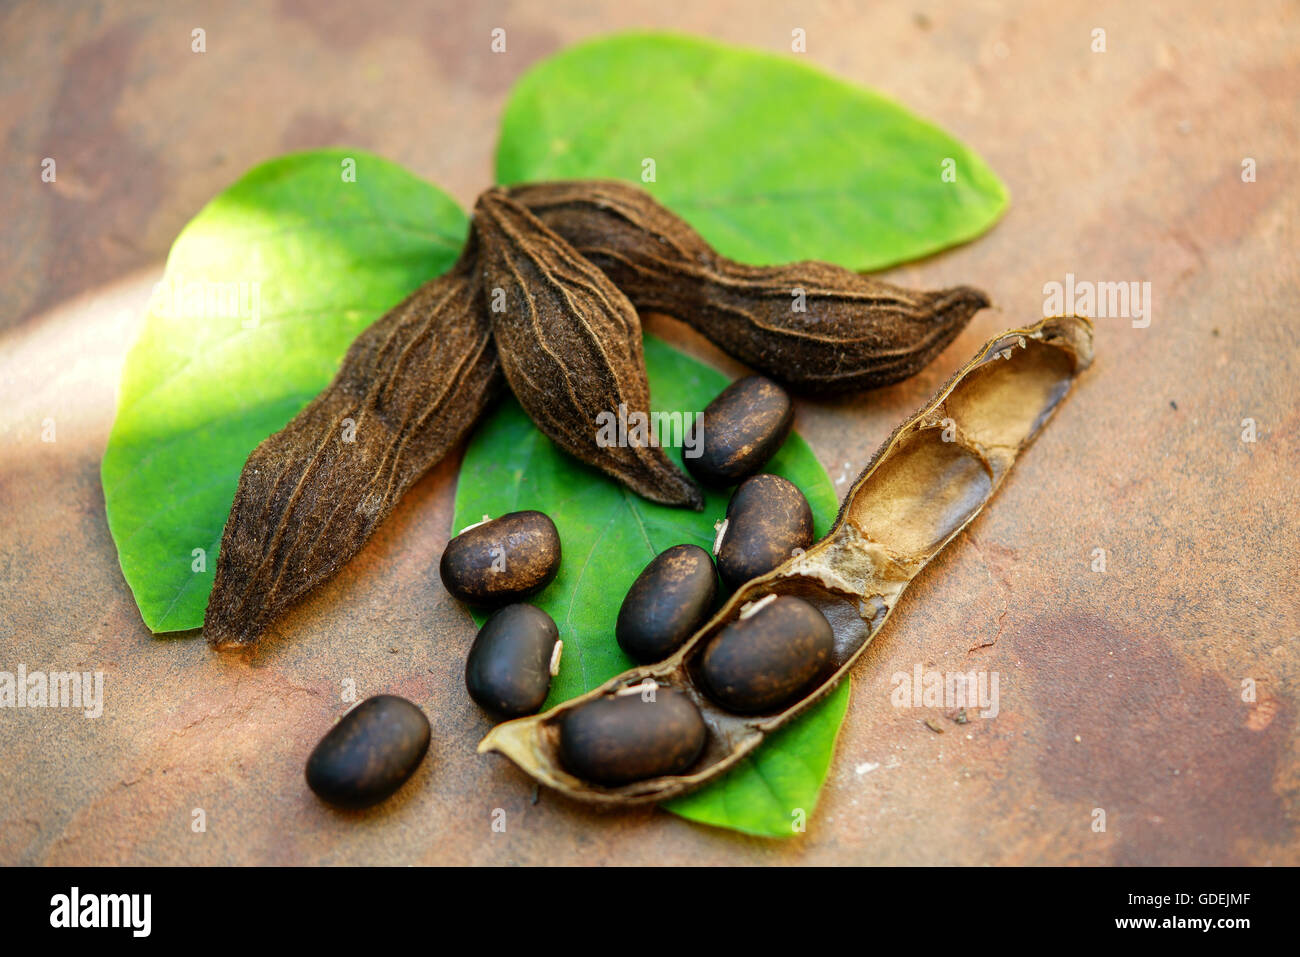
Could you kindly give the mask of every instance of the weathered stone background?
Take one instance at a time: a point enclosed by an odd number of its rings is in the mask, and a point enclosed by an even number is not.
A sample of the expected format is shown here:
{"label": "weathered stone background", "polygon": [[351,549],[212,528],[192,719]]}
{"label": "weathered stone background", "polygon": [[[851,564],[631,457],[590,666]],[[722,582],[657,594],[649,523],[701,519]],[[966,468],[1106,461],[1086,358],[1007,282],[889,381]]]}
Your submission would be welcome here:
{"label": "weathered stone background", "polygon": [[[1296,343],[1300,20],[1295,3],[825,3],[424,4],[288,0],[216,12],[182,3],[27,3],[0,12],[0,122],[5,182],[0,204],[0,667],[104,669],[107,707],[98,721],[59,711],[0,711],[0,862],[953,863],[1300,863],[1297,690],[1300,365]],[[601,815],[547,793],[533,806],[529,781],[502,760],[472,753],[487,724],[463,691],[462,662],[474,628],[433,571],[447,537],[458,461],[446,462],[420,484],[363,554],[289,620],[282,638],[251,664],[214,655],[196,635],[155,640],[140,623],[105,523],[98,471],[122,359],[173,238],[204,202],[251,166],[286,150],[348,144],[379,152],[440,184],[467,205],[489,180],[499,112],[513,79],[537,59],[587,35],[624,26],[666,26],[783,52],[795,26],[806,29],[810,61],[890,94],[969,141],[1007,181],[1015,198],[1006,219],[977,243],[892,272],[897,281],[933,286],[972,280],[997,300],[921,377],[857,399],[799,405],[799,425],[835,480],[856,473],[880,441],[990,334],[1041,316],[1044,282],[1065,278],[1151,281],[1155,316],[1149,328],[1100,320],[1096,364],[982,517],[917,582],[855,673],[855,695],[821,805],[801,838],[766,842],[687,823],[659,810]],[[327,810],[302,785],[304,756],[341,710],[339,678],[418,701],[434,723],[434,752],[396,801],[360,817]],[[1002,713],[959,727],[937,710],[890,707],[890,675],[923,667],[998,671]],[[654,318],[650,328],[732,371],[738,368],[675,322]],[[508,28],[509,54],[488,56],[488,32]],[[57,185],[39,181],[43,156],[58,158]],[[189,52],[193,27],[207,29],[207,54]],[[1090,53],[1092,28],[1106,29],[1108,52]],[[208,833],[190,831],[192,808],[206,810]],[[507,810],[508,833],[490,832],[495,807]],[[57,443],[39,441],[44,418],[57,420]],[[1244,157],[1258,161],[1258,182],[1241,182]],[[1093,548],[1107,549],[1106,573],[1091,571]],[[1256,443],[1240,440],[1246,417],[1259,423]],[[1107,831],[1091,830],[1093,808],[1106,809]],[[1257,701],[1242,701],[1242,679],[1257,681]]]}

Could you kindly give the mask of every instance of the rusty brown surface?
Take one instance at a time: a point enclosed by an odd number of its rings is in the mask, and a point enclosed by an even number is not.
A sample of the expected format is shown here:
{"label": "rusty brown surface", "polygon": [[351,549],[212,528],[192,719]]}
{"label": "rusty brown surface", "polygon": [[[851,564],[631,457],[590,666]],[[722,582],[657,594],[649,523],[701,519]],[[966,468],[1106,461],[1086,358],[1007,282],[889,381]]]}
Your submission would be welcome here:
{"label": "rusty brown surface", "polygon": [[[896,6],[657,3],[435,6],[285,2],[220,13],[137,2],[64,6],[31,1],[0,13],[0,128],[8,179],[0,197],[0,668],[104,670],[105,714],[94,721],[65,710],[0,710],[0,862],[101,863],[1300,863],[1297,689],[1300,372],[1292,312],[1297,296],[1299,20],[1294,4],[1266,2],[1247,15],[1212,4],[1010,3]],[[448,536],[458,461],[445,462],[419,484],[360,557],[283,625],[282,638],[251,662],[214,655],[196,635],[153,639],[136,612],[105,523],[98,472],[122,359],[173,237],[209,198],[254,164],[289,149],[346,144],[372,149],[441,184],[466,206],[489,181],[498,115],[512,80],[539,57],[590,34],[623,26],[666,26],[781,52],[802,26],[812,62],[888,93],[962,137],[990,161],[1014,194],[1008,216],[980,241],[889,274],[911,285],[980,284],[997,302],[915,380],[857,398],[798,405],[797,424],[842,488],[891,430],[993,332],[1041,316],[1044,283],[1065,278],[1153,283],[1152,325],[1099,320],[1096,364],[978,521],[922,574],[861,664],[832,772],[807,834],[784,841],[754,839],[685,822],[657,809],[602,814],[542,793],[507,763],[472,751],[488,723],[468,699],[461,674],[473,624],[437,581],[436,560]],[[346,677],[366,693],[402,693],[426,708],[435,733],[431,756],[395,801],[359,816],[323,808],[301,781],[306,754],[343,708],[337,691]],[[890,676],[915,667],[982,670],[1000,673],[1000,714],[958,726],[939,708],[893,708]],[[650,319],[650,328],[734,373],[740,368],[671,320]],[[488,56],[487,32],[506,26],[509,54]],[[57,185],[39,181],[42,157],[58,157]],[[190,29],[206,28],[208,53],[190,53]],[[1107,30],[1107,53],[1089,51],[1094,27]],[[1257,160],[1258,181],[1242,183],[1242,158]],[[1243,418],[1258,422],[1257,442],[1241,441]],[[492,809],[507,811],[506,833],[491,831]],[[207,833],[191,831],[193,809],[206,811]],[[54,444],[39,440],[47,417],[58,425]],[[1106,549],[1106,572],[1092,571],[1094,548]],[[1257,682],[1257,701],[1241,700],[1245,678]],[[1107,830],[1092,830],[1094,808],[1106,810]]]}

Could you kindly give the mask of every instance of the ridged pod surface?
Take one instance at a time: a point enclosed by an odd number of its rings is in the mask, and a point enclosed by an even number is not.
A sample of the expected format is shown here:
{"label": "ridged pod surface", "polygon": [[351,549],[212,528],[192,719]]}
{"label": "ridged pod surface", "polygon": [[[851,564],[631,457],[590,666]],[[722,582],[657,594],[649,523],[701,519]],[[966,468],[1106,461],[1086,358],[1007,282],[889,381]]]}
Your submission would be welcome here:
{"label": "ridged pod surface", "polygon": [[928,364],[989,301],[982,291],[966,285],[938,291],[909,290],[827,263],[806,261],[776,266],[747,266],[722,257],[690,226],[639,188],[615,181],[566,181],[513,186],[508,193],[610,277],[637,309],[664,313],[688,323],[725,351],[772,378],[806,393],[832,393],[880,387],[907,378]]}
{"label": "ridged pod surface", "polygon": [[451,271],[427,283],[356,338],[332,383],[280,431],[265,439],[246,460],[223,534],[212,592],[205,615],[204,632],[211,645],[224,649],[251,646],[280,614],[335,573],[358,552],[412,484],[468,433],[504,383],[476,277],[475,252],[471,244]]}
{"label": "ridged pod surface", "polygon": [[703,509],[703,496],[698,486],[672,464],[661,447],[644,444],[601,444],[602,423],[651,410],[639,319],[631,303],[610,279],[501,190],[483,192],[476,205],[474,227],[482,245],[481,276],[483,291],[505,374],[518,401],[540,430],[577,459],[602,470],[647,499],[664,504]]}

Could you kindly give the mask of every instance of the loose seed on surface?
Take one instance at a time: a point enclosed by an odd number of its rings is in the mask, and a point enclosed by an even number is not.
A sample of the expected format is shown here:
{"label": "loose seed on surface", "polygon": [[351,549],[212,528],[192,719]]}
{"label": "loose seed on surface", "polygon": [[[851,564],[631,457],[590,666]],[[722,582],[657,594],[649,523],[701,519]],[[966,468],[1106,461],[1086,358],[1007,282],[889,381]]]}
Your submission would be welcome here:
{"label": "loose seed on surface", "polygon": [[774,382],[762,376],[748,376],[735,381],[709,403],[703,411],[701,455],[683,459],[688,470],[704,484],[717,487],[733,485],[758,472],[779,449],[789,435],[793,421],[793,406],[788,393]]}
{"label": "loose seed on surface", "polygon": [[305,773],[308,786],[323,800],[341,807],[359,809],[377,804],[395,792],[413,773],[427,752],[430,740],[430,726],[421,709],[406,699],[391,695],[380,695],[365,700],[346,713],[315,747],[308,760]]}

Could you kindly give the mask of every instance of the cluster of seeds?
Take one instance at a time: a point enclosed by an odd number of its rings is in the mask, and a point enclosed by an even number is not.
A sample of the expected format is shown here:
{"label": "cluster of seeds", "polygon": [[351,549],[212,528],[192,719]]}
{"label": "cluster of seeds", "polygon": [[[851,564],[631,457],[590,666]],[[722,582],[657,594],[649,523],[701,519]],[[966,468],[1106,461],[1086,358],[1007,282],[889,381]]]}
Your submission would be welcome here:
{"label": "cluster of seeds", "polygon": [[[910,376],[941,351],[989,299],[971,286],[918,293],[816,261],[755,268],[729,261],[645,192],[622,184],[590,181],[493,188],[480,196],[464,251],[452,270],[426,284],[357,337],[330,387],[248,457],[225,528],[204,629],[215,648],[252,648],[283,613],[355,555],[414,482],[464,438],[506,384],[538,427],[561,448],[653,502],[702,510],[702,485],[734,489],[711,555],[695,545],[674,545],[648,564],[624,599],[612,637],[639,666],[588,693],[541,714],[564,647],[554,620],[527,601],[555,579],[563,555],[556,525],[541,511],[520,511],[468,527],[448,544],[439,568],[447,591],[470,606],[493,610],[466,657],[466,685],[475,703],[502,720],[479,746],[504,753],[538,780],[579,798],[618,804],[661,799],[715,778],[835,685],[882,624],[911,578],[975,516],[1091,358],[1091,331],[1085,320],[1051,320],[995,339],[889,440],[851,488],[830,534],[815,543],[811,510],[798,487],[762,470],[790,433],[794,407],[783,386],[814,394],[876,387]],[[703,453],[679,470],[657,445],[603,443],[594,424],[614,410],[648,415],[649,397],[638,309],[675,315],[762,374],[735,381],[703,411]],[[382,695],[353,708],[319,744],[308,763],[307,782],[325,800],[352,808],[380,802],[411,776],[429,747],[429,725],[418,706]]]}
{"label": "cluster of seeds", "polygon": [[[779,449],[792,428],[793,404],[780,385],[752,375],[732,384],[704,409],[700,454],[692,471],[712,488],[739,484],[720,523],[714,558],[697,544],[676,544],[656,556],[636,578],[620,608],[613,638],[637,662],[659,661],[675,652],[715,610],[719,573],[728,588],[770,570],[812,543],[812,513],[802,493],[785,479],[759,471]],[[512,719],[539,713],[558,670],[564,645],[555,622],[544,610],[526,602],[556,579],[562,558],[560,535],[551,517],[537,510],[522,510],[470,525],[449,541],[439,563],[440,578],[449,593],[467,605],[492,612],[475,637],[466,659],[465,680],[470,698],[494,719]],[[695,761],[706,737],[702,717],[688,698],[665,689],[643,702],[624,695],[577,714],[565,725],[561,746],[575,770],[593,780],[613,783],[682,770]],[[369,699],[344,717],[311,754],[307,782],[320,797],[343,807],[363,807],[385,798],[415,771],[429,744],[428,721],[413,703],[392,695]],[[723,637],[707,669],[718,701],[748,713],[773,699],[772,681],[792,695],[812,679],[807,661],[780,661],[785,606]],[[792,633],[788,649],[799,659],[805,636]],[[759,672],[792,667],[775,680]]]}

